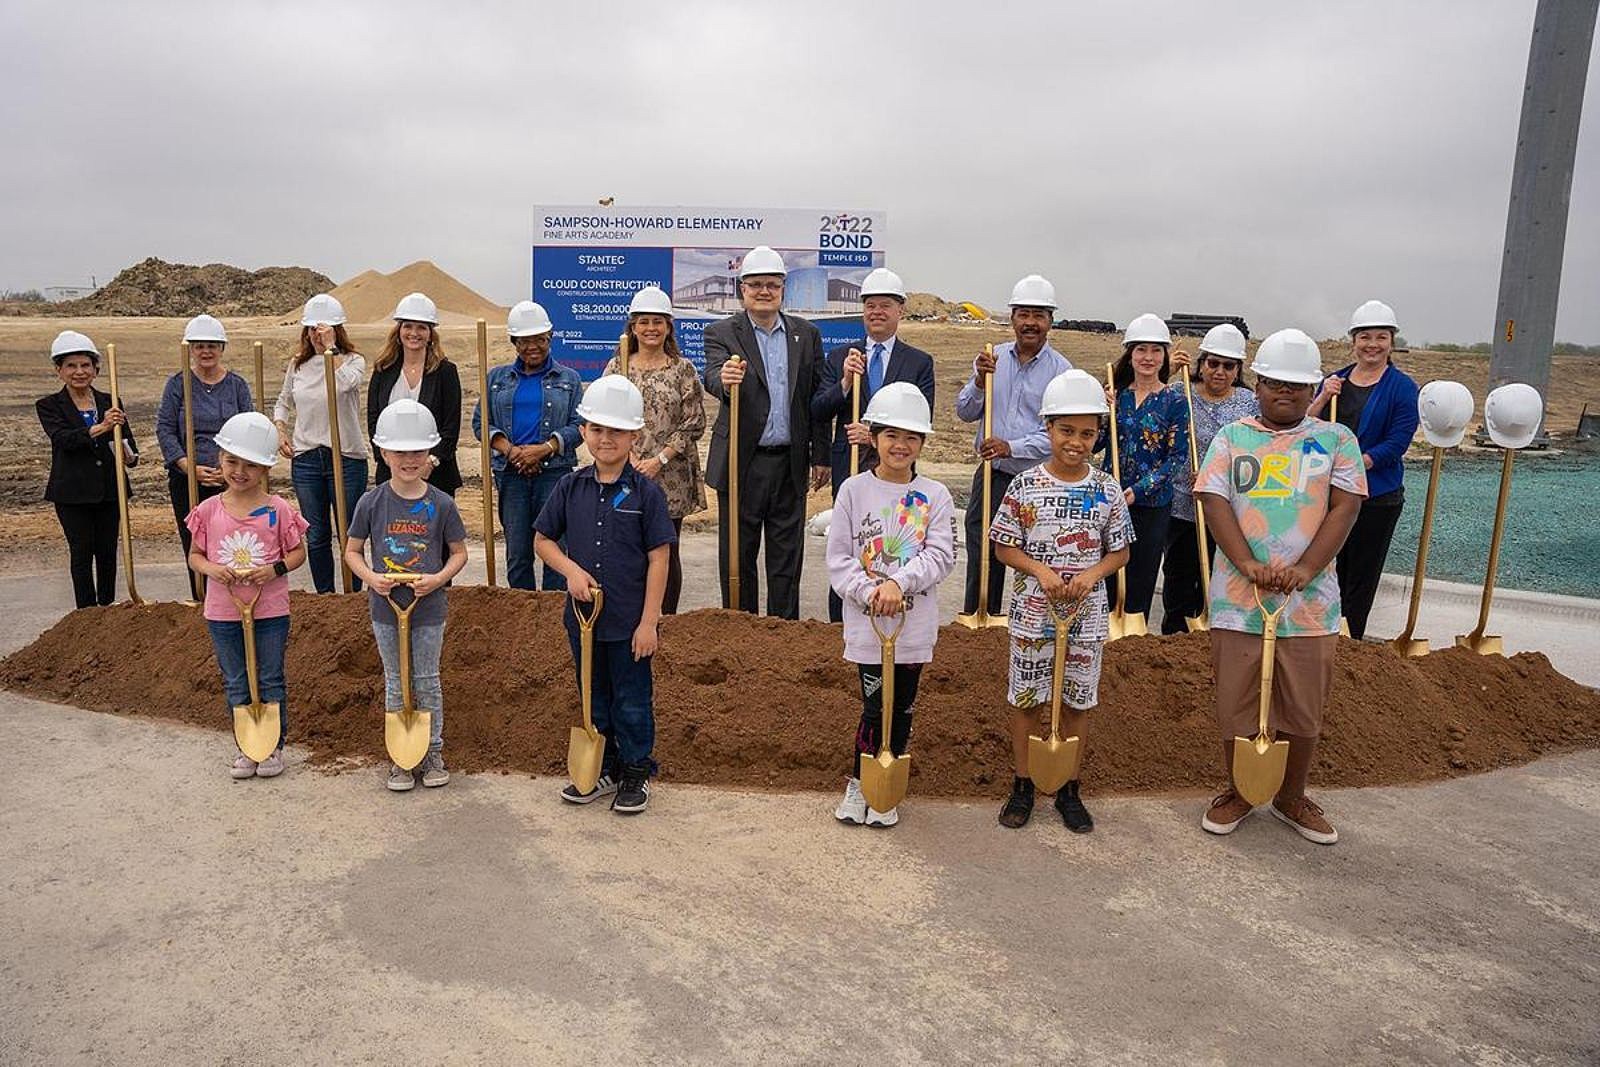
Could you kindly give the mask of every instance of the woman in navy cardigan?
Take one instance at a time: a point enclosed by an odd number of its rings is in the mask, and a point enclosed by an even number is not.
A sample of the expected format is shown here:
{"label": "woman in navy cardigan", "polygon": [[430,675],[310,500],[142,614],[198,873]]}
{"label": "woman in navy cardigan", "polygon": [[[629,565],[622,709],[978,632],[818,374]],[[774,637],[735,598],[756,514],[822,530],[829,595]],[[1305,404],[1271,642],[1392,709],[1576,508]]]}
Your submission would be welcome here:
{"label": "woman in navy cardigan", "polygon": [[1356,360],[1328,377],[1308,413],[1320,417],[1333,396],[1339,397],[1337,420],[1355,432],[1367,471],[1368,495],[1337,559],[1337,574],[1345,617],[1352,637],[1362,638],[1404,500],[1402,461],[1418,427],[1418,384],[1390,362],[1394,339],[1398,329],[1393,310],[1379,301],[1369,301],[1355,311],[1349,328]]}

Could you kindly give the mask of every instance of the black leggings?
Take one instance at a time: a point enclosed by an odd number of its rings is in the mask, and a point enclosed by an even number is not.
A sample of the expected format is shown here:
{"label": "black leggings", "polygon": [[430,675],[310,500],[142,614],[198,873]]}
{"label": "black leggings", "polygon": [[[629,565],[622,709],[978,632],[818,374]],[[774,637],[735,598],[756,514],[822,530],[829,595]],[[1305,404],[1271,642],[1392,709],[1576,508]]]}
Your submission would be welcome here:
{"label": "black leggings", "polygon": [[[864,753],[875,757],[881,745],[882,715],[881,690],[882,668],[880,664],[857,664],[862,692],[863,711],[856,735],[849,776],[853,778],[859,776],[859,756]],[[896,664],[894,671],[895,697],[891,725],[890,748],[895,756],[903,755],[908,745],[912,726],[912,711],[924,663]]]}
{"label": "black leggings", "polygon": [[[1163,635],[1183,633],[1187,628],[1186,618],[1199,617],[1204,607],[1198,556],[1197,526],[1194,521],[1172,516],[1169,521],[1162,579],[1164,613],[1160,631]],[[1208,549],[1213,562],[1216,554],[1215,543],[1208,538]]]}
{"label": "black leggings", "polygon": [[1353,527],[1337,557],[1336,568],[1343,611],[1354,639],[1363,637],[1391,542],[1403,508],[1403,502],[1389,503],[1390,496],[1386,494],[1384,501],[1375,505],[1371,501],[1363,504]]}
{"label": "black leggings", "polygon": [[69,564],[77,608],[111,604],[115,598],[117,555],[119,531],[119,508],[116,500],[91,504],[55,504],[56,512],[69,546]]}
{"label": "black leggings", "polygon": [[676,615],[681,595],[683,577],[680,553],[681,532],[683,519],[680,517],[671,519],[677,535],[670,547],[667,580],[663,600],[662,614],[667,615]]}
{"label": "black leggings", "polygon": [[[1167,507],[1149,507],[1131,504],[1129,508],[1136,539],[1130,548],[1130,558],[1125,570],[1126,593],[1124,611],[1130,614],[1148,614],[1166,545],[1166,533],[1170,513]],[[1114,579],[1108,579],[1108,590],[1114,601],[1115,593]]]}
{"label": "black leggings", "polygon": [[[189,511],[187,475],[172,465],[168,470],[168,482],[169,494],[182,546],[186,568],[192,541],[192,536],[185,521]],[[197,482],[197,502],[222,493],[225,486],[201,484]],[[187,574],[193,599],[201,600],[204,596],[199,576],[191,570]]]}

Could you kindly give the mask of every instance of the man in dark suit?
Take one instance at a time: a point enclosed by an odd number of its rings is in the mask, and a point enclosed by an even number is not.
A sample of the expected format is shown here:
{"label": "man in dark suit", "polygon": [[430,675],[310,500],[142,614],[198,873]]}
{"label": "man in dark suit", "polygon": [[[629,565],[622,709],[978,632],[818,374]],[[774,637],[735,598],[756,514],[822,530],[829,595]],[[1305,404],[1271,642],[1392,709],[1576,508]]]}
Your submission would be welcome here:
{"label": "man in dark suit", "polygon": [[[876,268],[865,277],[861,291],[866,339],[832,349],[824,362],[812,403],[812,416],[832,422],[831,483],[833,496],[850,473],[850,444],[859,445],[859,470],[869,470],[877,462],[865,424],[850,421],[854,383],[862,382],[861,411],[865,411],[872,395],[885,384],[900,381],[916,384],[933,410],[935,387],[933,358],[927,353],[898,340],[896,335],[907,297],[900,276],[885,268]],[[842,599],[829,589],[829,619],[834,622],[842,621]]]}
{"label": "man in dark suit", "polygon": [[[820,334],[812,323],[781,311],[786,268],[779,253],[760,245],[744,256],[739,273],[743,311],[705,328],[705,389],[723,403],[714,424],[705,480],[717,493],[719,508],[719,569],[724,605],[758,613],[756,559],[764,538],[766,547],[767,615],[797,620],[807,492],[827,483],[828,422],[812,416],[811,405],[822,363]],[[740,424],[737,429],[739,471],[740,604],[728,604],[728,387],[740,384]]]}

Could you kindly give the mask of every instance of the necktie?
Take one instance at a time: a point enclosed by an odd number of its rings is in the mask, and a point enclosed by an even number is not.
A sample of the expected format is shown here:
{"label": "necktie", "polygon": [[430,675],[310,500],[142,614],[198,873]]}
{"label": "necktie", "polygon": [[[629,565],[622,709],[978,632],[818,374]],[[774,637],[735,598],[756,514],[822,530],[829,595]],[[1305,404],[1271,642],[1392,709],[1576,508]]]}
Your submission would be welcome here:
{"label": "necktie", "polygon": [[871,357],[868,368],[868,394],[875,394],[882,386],[884,373],[883,344],[879,342],[873,344]]}

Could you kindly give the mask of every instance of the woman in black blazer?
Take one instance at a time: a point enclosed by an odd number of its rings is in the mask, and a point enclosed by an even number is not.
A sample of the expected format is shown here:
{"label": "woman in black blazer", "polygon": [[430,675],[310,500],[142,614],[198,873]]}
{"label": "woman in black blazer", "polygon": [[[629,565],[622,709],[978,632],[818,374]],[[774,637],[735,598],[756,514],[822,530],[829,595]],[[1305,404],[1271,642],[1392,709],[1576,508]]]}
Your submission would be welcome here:
{"label": "woman in black blazer", "polygon": [[139,453],[124,413],[111,405],[111,395],[91,387],[99,368],[100,355],[89,337],[75,331],[63,331],[52,344],[52,358],[64,388],[37,400],[36,409],[41,425],[52,444],[52,462],[44,498],[53,503],[68,543],[76,608],[110,604],[114,601],[119,517],[113,447],[115,426],[122,426],[128,466],[136,465]]}
{"label": "woman in black blazer", "polygon": [[[413,398],[433,414],[441,440],[431,451],[434,467],[427,479],[432,485],[453,496],[462,483],[456,456],[461,422],[462,393],[458,369],[443,353],[437,331],[437,311],[433,302],[421,293],[413,293],[401,300],[394,314],[395,323],[376,362],[368,387],[367,422],[369,441],[375,433],[379,414],[395,399]],[[375,485],[385,482],[391,475],[379,451],[375,448]]]}

